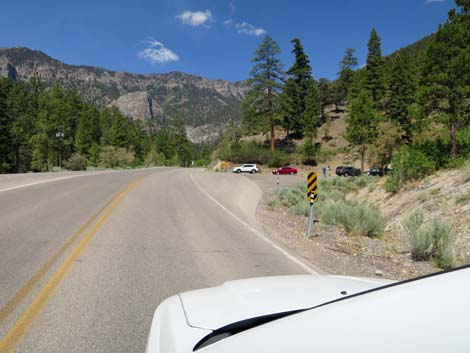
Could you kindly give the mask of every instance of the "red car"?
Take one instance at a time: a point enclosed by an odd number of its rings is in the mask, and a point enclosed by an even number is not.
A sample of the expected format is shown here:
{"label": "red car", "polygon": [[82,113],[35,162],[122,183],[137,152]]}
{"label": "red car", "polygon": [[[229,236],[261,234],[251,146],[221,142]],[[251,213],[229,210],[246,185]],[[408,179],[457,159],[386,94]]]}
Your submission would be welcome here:
{"label": "red car", "polygon": [[297,174],[297,169],[289,166],[285,166],[280,168],[274,169],[272,173],[275,174],[285,174],[292,175]]}

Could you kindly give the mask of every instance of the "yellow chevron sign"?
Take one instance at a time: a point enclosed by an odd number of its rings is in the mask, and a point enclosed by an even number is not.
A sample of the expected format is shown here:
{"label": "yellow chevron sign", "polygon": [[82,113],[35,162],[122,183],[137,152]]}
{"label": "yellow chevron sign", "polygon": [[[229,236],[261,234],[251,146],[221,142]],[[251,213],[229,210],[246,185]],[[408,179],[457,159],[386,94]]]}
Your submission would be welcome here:
{"label": "yellow chevron sign", "polygon": [[313,192],[314,198],[314,202],[318,202],[318,187],[317,174],[314,172],[309,172],[307,178],[307,200],[310,201],[310,197]]}

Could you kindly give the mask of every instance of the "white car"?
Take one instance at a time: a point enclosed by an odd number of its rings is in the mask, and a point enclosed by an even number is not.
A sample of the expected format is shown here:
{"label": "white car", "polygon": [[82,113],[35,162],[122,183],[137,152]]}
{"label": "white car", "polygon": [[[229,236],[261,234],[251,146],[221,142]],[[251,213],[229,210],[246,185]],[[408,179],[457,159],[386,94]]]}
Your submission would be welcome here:
{"label": "white car", "polygon": [[235,167],[232,171],[235,173],[239,173],[246,172],[254,174],[255,173],[259,172],[259,170],[256,164],[243,164],[243,165]]}
{"label": "white car", "polygon": [[401,282],[333,276],[290,276],[252,279],[228,282],[219,287],[192,291],[171,297],[160,304],[155,313],[147,343],[146,353],[188,353],[192,352],[209,353],[283,353],[287,352],[306,353],[316,352],[329,353],[418,353],[470,353],[470,267],[460,269],[426,276],[417,279]]}

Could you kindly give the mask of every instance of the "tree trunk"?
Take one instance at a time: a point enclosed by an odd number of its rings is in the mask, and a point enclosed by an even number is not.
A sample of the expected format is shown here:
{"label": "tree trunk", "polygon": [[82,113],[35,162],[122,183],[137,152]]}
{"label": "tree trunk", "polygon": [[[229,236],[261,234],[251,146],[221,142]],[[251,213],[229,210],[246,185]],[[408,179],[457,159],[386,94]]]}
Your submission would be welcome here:
{"label": "tree trunk", "polygon": [[21,146],[17,145],[15,147],[15,173],[19,173],[20,169],[20,147]]}
{"label": "tree trunk", "polygon": [[456,157],[457,150],[456,141],[456,125],[455,120],[454,118],[452,122],[451,120],[450,128],[450,132],[451,150],[451,155],[452,157]]}
{"label": "tree trunk", "polygon": [[271,151],[272,155],[274,155],[275,149],[275,140],[274,121],[273,101],[272,98],[272,91],[270,87],[268,90],[268,107],[270,118],[271,144]]}
{"label": "tree trunk", "polygon": [[365,173],[364,172],[364,166],[365,150],[365,146],[363,143],[360,148],[361,162],[361,174]]}

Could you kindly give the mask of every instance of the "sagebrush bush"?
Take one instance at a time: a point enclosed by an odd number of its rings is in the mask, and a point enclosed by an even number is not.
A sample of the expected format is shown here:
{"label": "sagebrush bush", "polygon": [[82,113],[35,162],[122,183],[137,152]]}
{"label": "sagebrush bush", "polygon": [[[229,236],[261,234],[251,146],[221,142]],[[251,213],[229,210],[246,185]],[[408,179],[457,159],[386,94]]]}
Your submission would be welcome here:
{"label": "sagebrush bush", "polygon": [[68,160],[64,162],[64,167],[69,170],[76,171],[82,171],[87,169],[87,157],[80,153],[73,153]]}
{"label": "sagebrush bush", "polygon": [[319,212],[321,219],[325,224],[332,225],[342,225],[346,231],[351,234],[362,235],[370,237],[375,237],[379,236],[383,233],[384,225],[383,217],[378,210],[369,207],[368,205],[360,203],[352,203],[344,200],[334,201],[330,200],[320,205]]}
{"label": "sagebrush bush", "polygon": [[307,217],[309,216],[310,208],[310,203],[305,200],[303,202],[299,202],[290,208],[290,210],[293,214]]}
{"label": "sagebrush bush", "polygon": [[418,261],[422,261],[433,260],[437,267],[448,269],[455,267],[455,259],[454,238],[451,226],[437,219],[433,219],[429,224],[423,224],[423,218],[422,213],[414,212],[403,224],[407,230],[410,237],[410,245],[413,258]]}

